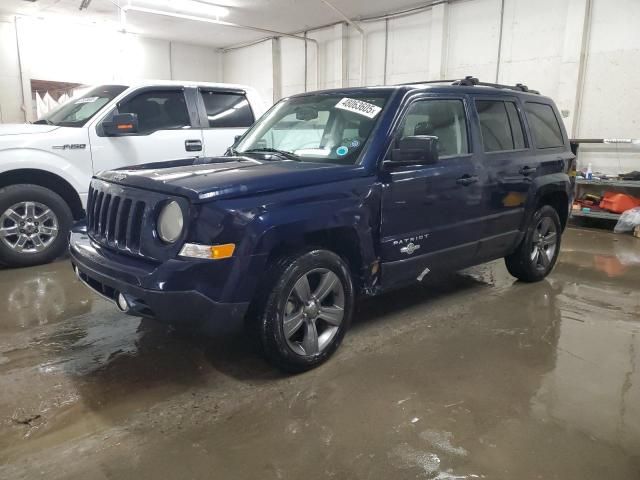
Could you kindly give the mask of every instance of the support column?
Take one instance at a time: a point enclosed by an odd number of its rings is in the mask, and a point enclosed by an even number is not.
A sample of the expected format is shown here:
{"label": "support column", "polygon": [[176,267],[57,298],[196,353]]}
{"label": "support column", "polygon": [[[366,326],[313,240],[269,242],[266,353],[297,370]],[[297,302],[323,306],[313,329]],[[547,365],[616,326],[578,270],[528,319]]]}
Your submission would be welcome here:
{"label": "support column", "polygon": [[273,103],[278,102],[282,97],[282,76],[281,53],[281,40],[275,37],[272,41],[272,75],[273,97]]}
{"label": "support column", "polygon": [[446,67],[446,49],[448,22],[448,5],[444,3],[434,6],[431,10],[432,17],[430,35],[430,46],[428,54],[428,72],[430,80],[444,79]]}
{"label": "support column", "polygon": [[562,56],[560,82],[558,88],[557,100],[558,107],[561,111],[569,136],[574,138],[579,135],[580,107],[584,80],[586,59],[588,49],[591,18],[591,6],[592,0],[569,0]]}

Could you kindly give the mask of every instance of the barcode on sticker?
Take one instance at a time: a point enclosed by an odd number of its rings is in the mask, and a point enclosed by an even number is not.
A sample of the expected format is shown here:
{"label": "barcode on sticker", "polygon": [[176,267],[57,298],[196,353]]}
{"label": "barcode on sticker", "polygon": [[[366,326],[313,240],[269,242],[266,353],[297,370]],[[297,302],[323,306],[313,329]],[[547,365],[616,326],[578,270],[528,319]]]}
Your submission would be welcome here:
{"label": "barcode on sticker", "polygon": [[351,98],[347,98],[345,97],[336,104],[336,108],[348,111],[362,115],[372,119],[376,117],[381,110],[381,108],[373,104],[363,101]]}

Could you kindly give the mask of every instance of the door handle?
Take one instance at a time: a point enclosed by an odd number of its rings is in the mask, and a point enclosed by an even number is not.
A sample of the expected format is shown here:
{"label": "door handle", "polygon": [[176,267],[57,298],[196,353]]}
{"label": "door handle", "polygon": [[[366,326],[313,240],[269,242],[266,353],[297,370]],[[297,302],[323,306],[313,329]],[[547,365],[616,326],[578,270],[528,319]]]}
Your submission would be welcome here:
{"label": "door handle", "polygon": [[200,140],[185,140],[185,150],[191,152],[198,151],[202,151],[202,141]]}
{"label": "door handle", "polygon": [[526,176],[532,174],[536,172],[537,169],[538,168],[525,166],[519,170],[519,173],[522,174]]}
{"label": "door handle", "polygon": [[468,186],[474,183],[478,182],[479,178],[476,176],[464,175],[464,176],[457,179],[456,183],[464,186]]}

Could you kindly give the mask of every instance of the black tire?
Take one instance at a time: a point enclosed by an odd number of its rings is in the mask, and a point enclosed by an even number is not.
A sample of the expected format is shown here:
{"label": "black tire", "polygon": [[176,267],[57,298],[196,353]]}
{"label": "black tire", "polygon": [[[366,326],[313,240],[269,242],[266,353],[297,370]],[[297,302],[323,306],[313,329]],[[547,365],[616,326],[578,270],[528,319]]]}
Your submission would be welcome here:
{"label": "black tire", "polygon": [[[528,227],[524,238],[515,252],[505,258],[506,267],[510,274],[524,282],[537,282],[542,280],[551,272],[555,265],[560,251],[562,228],[559,217],[555,209],[548,205],[544,205],[535,212]],[[541,237],[541,233],[544,229],[544,225],[551,225],[555,232],[555,247],[551,255],[548,249],[543,247],[548,243]],[[537,256],[533,248],[538,250]]]}
{"label": "black tire", "polygon": [[[247,316],[247,325],[250,334],[268,361],[280,369],[290,373],[298,373],[315,368],[327,360],[338,348],[350,324],[353,314],[355,295],[349,267],[341,257],[327,250],[315,249],[279,259],[270,266],[258,292],[258,296],[252,304]],[[325,275],[332,272],[340,282],[344,295],[339,296],[344,305],[342,321],[335,332],[324,348],[313,354],[308,355],[302,354],[291,346],[292,340],[286,337],[284,331],[284,319],[291,300],[290,295],[295,295],[294,288],[303,277],[310,275]],[[321,336],[320,329],[324,321],[319,315],[316,330],[316,338]],[[300,328],[305,329],[304,336],[310,320],[304,320]],[[309,283],[312,295],[319,290]],[[329,298],[329,302],[335,301]]]}
{"label": "black tire", "polygon": [[[46,245],[42,251],[20,252],[10,247],[4,239],[0,238],[0,263],[10,267],[23,267],[44,264],[56,259],[67,249],[69,231],[73,223],[73,216],[70,208],[63,198],[56,193],[46,188],[37,185],[27,184],[17,184],[8,186],[0,189],[0,218],[13,206],[22,202],[36,202],[41,205],[45,206],[53,212],[57,225],[57,235]],[[0,228],[13,225],[11,219],[4,219]],[[8,237],[7,240],[10,244],[15,237]]]}

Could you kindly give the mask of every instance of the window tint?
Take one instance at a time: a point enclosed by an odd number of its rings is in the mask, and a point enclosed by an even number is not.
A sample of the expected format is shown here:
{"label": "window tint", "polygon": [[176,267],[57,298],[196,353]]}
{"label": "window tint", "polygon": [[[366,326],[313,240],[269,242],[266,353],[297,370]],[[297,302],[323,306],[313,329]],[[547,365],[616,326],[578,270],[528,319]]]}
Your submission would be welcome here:
{"label": "window tint", "polygon": [[461,100],[426,100],[417,102],[410,106],[403,123],[398,140],[408,136],[425,135],[438,137],[438,149],[440,157],[464,154],[468,153],[467,128],[464,107]]}
{"label": "window tint", "polygon": [[490,152],[510,150],[514,150],[514,140],[512,134],[506,107],[504,101],[482,100],[476,100],[476,106],[479,116],[484,152]]}
{"label": "window tint", "polygon": [[526,148],[522,124],[519,114],[514,102],[505,102],[505,104],[510,124],[512,134],[514,141],[514,149],[522,149]]}
{"label": "window tint", "polygon": [[551,106],[546,104],[527,102],[525,106],[528,120],[537,148],[550,148],[563,146],[564,142],[558,120]]}
{"label": "window tint", "polygon": [[205,106],[210,128],[224,128],[247,127],[251,126],[254,121],[254,117],[248,101],[244,95],[240,94],[215,92],[216,91],[201,91]]}
{"label": "window tint", "polygon": [[118,109],[119,113],[133,113],[137,114],[139,123],[138,128],[139,133],[150,133],[157,130],[177,129],[190,126],[190,122],[185,99],[182,91],[152,91],[142,93],[122,103]]}

